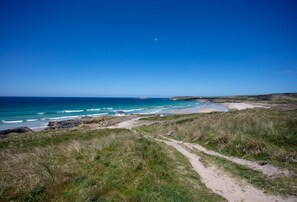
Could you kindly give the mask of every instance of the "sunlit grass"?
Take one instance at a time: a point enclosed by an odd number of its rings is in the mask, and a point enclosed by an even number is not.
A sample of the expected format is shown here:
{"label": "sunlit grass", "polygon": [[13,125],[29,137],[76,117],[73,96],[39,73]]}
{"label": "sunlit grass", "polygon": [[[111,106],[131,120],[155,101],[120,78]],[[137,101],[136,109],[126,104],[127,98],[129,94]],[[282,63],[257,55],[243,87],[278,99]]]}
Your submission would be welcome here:
{"label": "sunlit grass", "polygon": [[[121,129],[89,130],[80,129],[76,130],[50,131],[34,133],[26,137],[20,135],[1,140],[7,143],[0,151],[0,201],[14,200],[19,201],[196,201],[200,199],[206,201],[219,201],[224,200],[214,194],[201,184],[197,175],[189,169],[185,175],[177,169],[187,161],[181,157],[176,158],[176,153],[162,147],[157,143],[129,130]],[[193,184],[188,179],[195,175]]]}
{"label": "sunlit grass", "polygon": [[160,123],[136,128],[141,133],[155,136],[162,135],[166,136],[173,130],[177,136],[170,138],[175,138],[182,141],[198,143],[211,150],[230,156],[234,156],[247,159],[254,161],[260,160],[289,170],[291,174],[290,176],[279,176],[275,178],[269,178],[260,173],[220,158],[207,155],[200,152],[199,154],[207,162],[212,163],[230,173],[233,177],[237,177],[245,180],[257,187],[273,194],[296,195],[297,175],[297,111],[279,111],[264,109],[253,109],[248,110],[218,113],[187,115],[181,115],[164,117],[156,116],[147,118],[148,121],[160,121]]}

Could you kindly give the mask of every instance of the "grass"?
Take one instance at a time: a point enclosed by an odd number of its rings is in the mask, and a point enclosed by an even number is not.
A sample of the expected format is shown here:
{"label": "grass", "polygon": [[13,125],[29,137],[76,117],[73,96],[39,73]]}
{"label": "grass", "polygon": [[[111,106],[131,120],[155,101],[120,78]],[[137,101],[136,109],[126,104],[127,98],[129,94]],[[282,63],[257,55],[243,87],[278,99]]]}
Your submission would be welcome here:
{"label": "grass", "polygon": [[250,110],[236,111],[224,113],[217,113],[190,115],[184,115],[165,117],[150,117],[149,119],[153,121],[162,121],[162,124],[155,124],[151,126],[142,127],[141,130],[151,133],[166,135],[170,131],[174,131],[178,134],[177,138],[180,140],[199,143],[208,148],[228,155],[247,158],[253,160],[262,160],[271,162],[280,165],[289,166],[295,166],[297,157],[297,110],[287,111],[280,111],[264,109],[254,109]]}
{"label": "grass", "polygon": [[0,201],[160,201],[222,201],[223,199],[210,191],[201,183],[199,178],[185,157],[172,148],[145,137],[149,135],[154,136],[165,135],[169,132],[175,131],[179,140],[198,143],[210,149],[227,155],[254,160],[263,160],[281,167],[287,168],[294,174],[290,178],[282,177],[271,179],[264,176],[260,173],[217,157],[201,154],[205,162],[215,164],[223,169],[231,175],[246,180],[257,187],[272,193],[278,193],[287,195],[296,193],[297,178],[296,180],[297,167],[295,161],[297,157],[297,111],[280,111],[260,109],[233,111],[234,112],[187,115],[180,115],[164,117],[156,116],[145,118],[146,121],[154,121],[153,125],[138,127],[133,131],[125,129],[92,129],[88,127],[66,130],[44,131],[21,135],[10,135],[6,138],[0,139]]}
{"label": "grass", "polygon": [[5,138],[0,141],[0,149],[11,149],[28,148],[36,146],[39,147],[43,147],[51,145],[59,144],[65,142],[73,140],[88,140],[94,138],[94,137],[110,135],[111,133],[116,134],[123,132],[129,133],[129,130],[123,129],[116,129],[112,130],[112,132],[108,129],[101,129],[100,132],[83,128],[79,128],[77,129],[54,130],[35,132],[30,134],[22,135],[17,134],[9,136],[9,138]]}
{"label": "grass", "polygon": [[130,119],[135,118],[139,115],[132,115],[128,116],[124,116],[118,117],[119,116],[113,117],[115,116],[108,116],[90,117],[82,119],[83,127],[87,127],[91,125],[95,125],[99,127],[106,127],[118,124],[118,123],[129,120]]}
{"label": "grass", "polygon": [[221,197],[216,195],[203,186],[195,172],[191,170],[187,160],[170,148],[164,147],[154,141],[145,138],[141,135],[122,129],[107,129],[97,130],[79,129],[77,130],[45,131],[24,135],[12,135],[5,139],[0,140],[2,146],[0,150],[0,201],[127,201],[224,201]]}
{"label": "grass", "polygon": [[296,195],[297,189],[297,114],[297,110],[285,111],[281,111],[265,109],[252,109],[250,110],[234,111],[230,112],[188,115],[178,115],[165,117],[155,116],[146,118],[147,121],[159,121],[159,124],[154,124],[149,126],[139,127],[138,131],[147,135],[165,135],[172,131],[177,134],[176,139],[188,142],[198,143],[211,150],[230,156],[234,156],[251,160],[259,160],[267,162],[283,168],[289,169],[293,176],[281,176],[274,178],[268,178],[261,173],[221,158],[212,156],[199,152],[205,163],[214,164],[228,173],[233,177],[245,180],[256,187],[272,194],[291,195]]}

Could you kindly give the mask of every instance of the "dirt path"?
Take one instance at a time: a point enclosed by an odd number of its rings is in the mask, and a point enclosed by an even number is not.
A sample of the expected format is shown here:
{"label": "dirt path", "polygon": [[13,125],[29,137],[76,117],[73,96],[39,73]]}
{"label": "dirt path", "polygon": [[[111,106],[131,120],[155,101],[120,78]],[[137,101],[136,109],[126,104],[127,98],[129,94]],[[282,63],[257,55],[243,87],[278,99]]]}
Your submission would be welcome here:
{"label": "dirt path", "polygon": [[[210,166],[206,167],[200,160],[200,157],[196,154],[191,152],[191,150],[196,149],[207,154],[219,157],[261,172],[267,176],[275,176],[281,174],[288,174],[287,171],[285,172],[273,166],[268,164],[261,166],[256,162],[246,160],[233,157],[226,156],[216,152],[208,150],[200,145],[199,144],[187,143],[179,141],[164,137],[167,140],[163,140],[155,139],[158,141],[166,144],[173,147],[187,158],[190,162],[195,171],[199,174],[201,180],[205,185],[205,186],[211,190],[215,193],[223,197],[227,200],[231,202],[247,201],[256,202],[272,202],[280,202],[284,201],[291,202],[297,201],[297,198],[295,197],[284,198],[280,196],[269,195],[258,189],[252,186],[243,180],[236,180],[231,177],[227,175],[221,170],[214,166]],[[116,125],[107,128],[122,128],[131,129],[136,126],[138,122],[141,117],[137,117],[120,123]]]}
{"label": "dirt path", "polygon": [[129,119],[131,120],[124,121],[112,126],[106,127],[107,128],[121,128],[130,129],[134,127],[138,121],[138,120],[142,118],[143,117],[136,117],[138,118]]}
{"label": "dirt path", "polygon": [[[271,176],[281,174],[285,174],[277,168],[270,165],[261,166],[255,162],[245,160],[233,157],[229,157],[213,151],[208,150],[200,145],[191,143],[187,143],[163,137],[167,140],[163,140],[155,139],[158,141],[166,144],[173,147],[187,158],[190,162],[195,171],[197,172],[205,186],[211,190],[215,193],[223,197],[227,200],[231,202],[238,202],[242,201],[253,202],[277,202],[286,202],[296,202],[297,198],[295,197],[284,198],[280,196],[269,195],[258,189],[252,186],[243,180],[236,180],[229,176],[223,173],[223,171],[214,166],[210,166],[206,167],[200,160],[200,157],[196,154],[191,152],[191,150],[196,149],[207,154],[220,157],[241,165],[248,167],[252,169],[257,170],[268,176]],[[133,119],[122,122],[114,126],[111,126],[107,128],[121,128],[132,129],[138,122],[141,117],[138,117]]]}
{"label": "dirt path", "polygon": [[269,177],[275,177],[281,175],[289,176],[290,174],[291,173],[287,170],[278,168],[270,164],[260,165],[259,162],[255,162],[239,158],[226,156],[214,151],[209,150],[198,144],[190,143],[174,140],[165,137],[163,137],[167,139],[184,145],[191,149],[197,149],[197,150],[213,156],[217,156],[218,157],[223,158],[237,164],[250,168],[250,169],[258,171]]}
{"label": "dirt path", "polygon": [[206,167],[204,165],[200,160],[199,156],[195,154],[190,152],[188,148],[186,148],[180,144],[176,141],[168,140],[158,140],[156,141],[162,142],[166,144],[175,148],[187,158],[188,158],[195,171],[199,174],[202,182],[210,189],[215,193],[223,197],[229,201],[234,202],[245,201],[258,202],[267,201],[279,201],[277,202],[286,201],[296,201],[297,199],[293,197],[284,199],[284,198],[277,196],[272,196],[266,194],[260,190],[253,187],[246,182],[242,181],[240,182],[235,180],[222,172],[214,166]]}
{"label": "dirt path", "polygon": [[[217,156],[218,157],[223,158],[232,162],[260,172],[269,177],[275,177],[281,175],[289,176],[290,172],[287,170],[278,168],[270,164],[260,165],[259,162],[255,162],[247,160],[234,157],[226,156],[214,151],[209,150],[202,146],[198,144],[184,142],[171,139],[168,138],[163,136],[163,138],[165,138],[168,140],[173,141],[177,143],[182,144],[186,146],[191,149],[197,149],[197,150],[213,156]],[[132,119],[121,122],[116,125],[110,126],[106,128],[120,128],[131,129],[135,126],[136,126],[138,122],[141,117],[137,117]]]}

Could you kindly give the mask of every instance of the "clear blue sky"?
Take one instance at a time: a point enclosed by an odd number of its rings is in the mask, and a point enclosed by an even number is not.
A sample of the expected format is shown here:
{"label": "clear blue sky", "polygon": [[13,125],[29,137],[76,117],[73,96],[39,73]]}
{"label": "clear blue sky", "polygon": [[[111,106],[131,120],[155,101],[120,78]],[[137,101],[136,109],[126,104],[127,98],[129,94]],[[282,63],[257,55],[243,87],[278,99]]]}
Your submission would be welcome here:
{"label": "clear blue sky", "polygon": [[297,91],[297,0],[200,0],[193,1],[185,0],[176,1],[170,0],[125,1],[73,0],[69,1],[43,0],[30,1],[0,0],[0,95],[35,96],[142,96],[165,97],[179,95],[223,95],[256,94]]}

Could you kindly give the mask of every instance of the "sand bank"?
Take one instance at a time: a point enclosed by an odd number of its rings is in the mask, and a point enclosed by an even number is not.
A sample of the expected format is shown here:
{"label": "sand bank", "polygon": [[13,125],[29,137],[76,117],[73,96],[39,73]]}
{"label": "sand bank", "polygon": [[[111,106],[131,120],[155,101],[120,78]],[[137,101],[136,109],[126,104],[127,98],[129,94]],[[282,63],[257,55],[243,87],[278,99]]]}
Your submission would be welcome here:
{"label": "sand bank", "polygon": [[230,110],[241,110],[245,109],[260,108],[271,108],[268,106],[263,104],[245,103],[223,103],[223,105],[227,107]]}
{"label": "sand bank", "polygon": [[209,103],[207,104],[192,108],[188,108],[177,110],[172,111],[173,114],[183,114],[202,113],[221,112],[224,112],[232,110],[240,110],[256,108],[270,108],[269,106],[264,104],[246,103]]}
{"label": "sand bank", "polygon": [[218,103],[207,103],[209,104],[204,104],[200,106],[192,108],[188,108],[177,110],[172,111],[173,114],[184,114],[201,113],[219,112],[229,111],[228,110],[228,109],[225,105]]}

